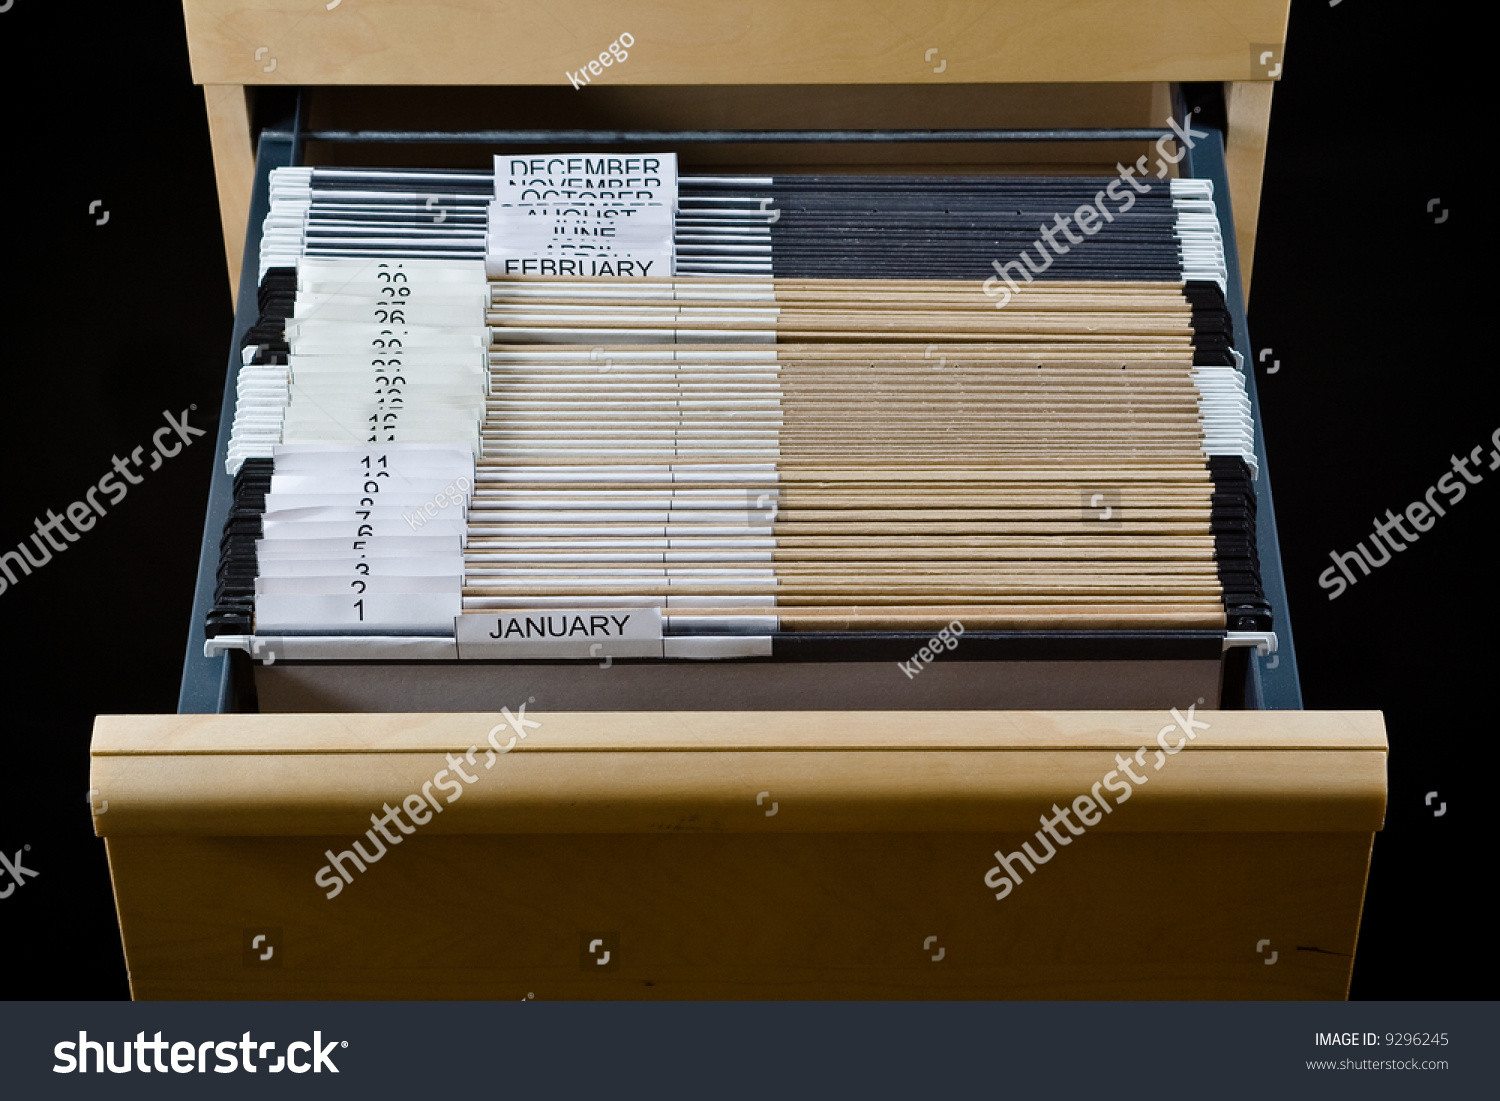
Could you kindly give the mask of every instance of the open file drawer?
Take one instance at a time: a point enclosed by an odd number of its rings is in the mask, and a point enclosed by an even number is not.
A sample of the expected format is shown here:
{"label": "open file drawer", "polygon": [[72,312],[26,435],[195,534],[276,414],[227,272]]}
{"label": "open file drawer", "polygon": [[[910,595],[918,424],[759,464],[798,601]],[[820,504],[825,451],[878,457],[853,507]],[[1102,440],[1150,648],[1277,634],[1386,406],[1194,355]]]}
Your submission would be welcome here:
{"label": "open file drawer", "polygon": [[[475,167],[501,149],[601,148],[612,142],[674,149],[693,172],[866,171],[910,174],[1107,174],[1153,149],[1169,115],[1208,131],[1174,170],[1212,183],[1228,262],[1225,298],[1242,364],[1252,360],[1244,313],[1266,121],[1288,15],[1284,0],[1241,0],[1228,18],[1179,1],[1145,11],[1123,3],[1043,20],[1025,3],[953,4],[902,23],[870,19],[856,6],[803,7],[784,1],[716,4],[697,15],[701,30],[689,42],[676,33],[686,14],[662,5],[631,12],[631,54],[581,92],[555,74],[574,53],[586,58],[620,34],[614,13],[582,0],[565,0],[537,30],[509,15],[438,3],[420,12],[332,13],[273,34],[275,65],[241,57],[238,35],[271,35],[281,17],[269,4],[184,0],[194,74],[206,87],[231,271],[243,271],[234,346],[255,321],[255,277],[269,171],[292,164]],[[1227,647],[1223,631],[1139,631],[1124,651],[1104,632],[967,634],[964,648],[914,680],[891,675],[892,664],[911,657],[930,637],[888,635],[885,646],[851,645],[850,637],[777,638],[769,656],[734,662],[619,663],[602,676],[587,662],[506,665],[460,662],[370,664],[328,661],[291,640],[263,639],[255,660],[203,652],[219,541],[231,501],[230,479],[216,466],[179,711],[350,711],[493,710],[525,696],[543,710],[743,709],[1148,708],[1203,700],[1206,707],[1301,707],[1263,445],[1258,441],[1256,546],[1279,647],[1273,654]],[[285,83],[302,86],[292,118],[260,133],[255,161],[249,160],[252,93]],[[1225,81],[1223,100],[1195,116],[1181,99],[1178,81]],[[238,356],[231,365],[219,445],[228,437]],[[1238,224],[1231,213],[1231,193],[1247,206]],[[1253,371],[1244,374],[1256,419]],[[1233,136],[1225,148],[1219,117]]]}
{"label": "open file drawer", "polygon": [[[1266,595],[1276,610],[1274,654],[1227,646],[1225,631],[1137,631],[1120,646],[1120,632],[970,632],[963,651],[929,669],[923,678],[891,677],[891,667],[923,647],[930,635],[892,633],[878,643],[852,636],[806,634],[778,638],[773,653],[731,662],[620,662],[604,677],[588,662],[489,663],[468,661],[366,662],[331,660],[295,637],[254,640],[255,662],[242,653],[223,654],[212,641],[204,655],[203,619],[211,607],[220,536],[231,502],[230,478],[216,466],[180,709],[310,712],[440,710],[493,710],[520,696],[535,697],[538,708],[580,710],[675,708],[890,709],[950,708],[1023,709],[1058,707],[1113,709],[1145,708],[1203,699],[1207,707],[1298,707],[1300,699],[1263,444],[1257,434],[1256,537]],[[1213,182],[1231,276],[1226,298],[1240,358],[1251,359],[1233,244],[1235,232],[1221,135],[1211,128],[1179,165],[1184,172]],[[254,273],[269,174],[327,131],[293,129],[261,135],[253,214],[246,243],[246,272]],[[1071,145],[1096,149],[1137,142],[1145,131],[1119,127],[1097,130]],[[374,158],[398,159],[422,144],[398,133],[387,140],[361,139]],[[248,274],[236,322],[236,342],[255,323],[253,280]],[[227,386],[219,455],[227,443],[239,359],[234,357]],[[1137,90],[1135,110],[1143,117],[1160,106],[1155,91]],[[743,131],[725,131],[712,142],[687,139],[714,155]],[[1030,147],[1030,139],[972,142],[980,149]],[[928,169],[927,152],[897,162],[908,170]],[[1253,415],[1258,418],[1253,371],[1244,373]],[[940,121],[968,117],[951,105]],[[1015,166],[980,161],[992,171],[1013,171]],[[670,143],[670,133],[652,139]]]}
{"label": "open file drawer", "polygon": [[[272,653],[205,655],[204,628],[231,490],[224,466],[239,355],[232,355],[178,717],[101,717],[93,745],[97,832],[106,839],[135,997],[1343,997],[1347,990],[1371,845],[1385,808],[1385,739],[1378,715],[1302,713],[1263,445],[1257,437],[1258,548],[1280,651],[1223,650],[1217,638],[1161,638],[1137,661],[1098,651],[1091,640],[974,639],[915,679],[902,678],[886,653],[839,652],[833,639],[805,662],[329,663]],[[1081,39],[1048,32],[1027,69],[988,59],[966,80],[1093,80],[1135,83],[1014,86],[996,100],[970,88],[908,89],[900,60],[852,10],[842,13],[865,45],[832,68],[787,67],[757,46],[790,37],[773,18],[729,53],[671,45],[641,20],[634,35],[667,51],[636,53],[620,87],[573,101],[533,87],[518,101],[546,126],[598,125],[597,103],[613,129],[696,130],[710,164],[806,165],[806,145],[783,142],[738,161],[715,160],[710,141],[748,126],[822,125],[835,143],[857,100],[889,135],[879,161],[960,171],[1037,171],[1017,149],[1045,150],[1047,163],[1106,164],[1159,130],[1174,79],[1224,79],[1238,167],[1213,126],[1178,169],[1213,181],[1229,260],[1228,304],[1241,357],[1250,358],[1235,241],[1251,241],[1270,87],[1262,42],[1283,38],[1285,4],[1243,4],[1246,30],[1205,30],[1196,52],[1161,28],[1144,56],[1096,24],[1167,17],[1107,4]],[[308,32],[335,38],[298,58],[283,44],[278,76],[240,69],[207,0],[187,2],[196,76],[207,84],[227,235],[244,233],[234,348],[255,320],[255,266],[270,169],[294,163],[467,163],[499,138],[422,134],[421,103],[461,123],[497,117],[491,89],[381,89],[360,83],[420,84],[432,75],[406,69],[424,50],[354,51],[335,22]],[[248,119],[243,84],[286,80],[344,86],[259,138],[255,163],[227,142]],[[991,129],[965,146],[912,143],[912,126],[970,127],[1029,127],[1029,138]],[[515,84],[546,82],[540,70],[497,39],[492,55]],[[989,31],[1037,34],[1023,5],[988,5]],[[605,28],[587,5],[568,5],[580,44]],[[1236,235],[1230,192],[1250,196],[1250,228]],[[384,9],[359,17],[375,37],[400,30]],[[462,55],[443,79],[482,81]],[[847,142],[831,157],[854,166],[872,160]],[[1095,44],[1070,60],[1042,56],[1084,39]]]}

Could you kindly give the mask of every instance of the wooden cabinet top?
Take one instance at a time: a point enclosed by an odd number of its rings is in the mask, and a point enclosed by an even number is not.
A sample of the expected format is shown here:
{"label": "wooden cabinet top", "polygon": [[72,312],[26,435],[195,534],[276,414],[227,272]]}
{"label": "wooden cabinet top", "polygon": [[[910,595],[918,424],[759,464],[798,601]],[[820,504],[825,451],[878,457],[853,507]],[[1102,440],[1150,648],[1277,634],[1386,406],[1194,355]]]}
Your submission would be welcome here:
{"label": "wooden cabinet top", "polygon": [[331,0],[184,0],[193,78],[199,84],[386,85],[565,85],[602,54],[612,62],[589,77],[596,85],[786,84],[1049,83],[1272,80],[1278,75],[1290,0],[1065,0],[1061,2],[1006,0],[711,0],[656,0],[638,5],[596,0]]}

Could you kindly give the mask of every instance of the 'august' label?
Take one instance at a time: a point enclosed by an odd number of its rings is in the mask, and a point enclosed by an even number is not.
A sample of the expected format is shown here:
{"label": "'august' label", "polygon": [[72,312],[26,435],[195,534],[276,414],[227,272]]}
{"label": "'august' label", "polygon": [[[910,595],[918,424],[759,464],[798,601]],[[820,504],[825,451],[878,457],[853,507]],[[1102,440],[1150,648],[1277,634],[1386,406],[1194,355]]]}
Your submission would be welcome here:
{"label": "'august' label", "polygon": [[625,157],[572,155],[495,158],[495,198],[490,207],[486,240],[486,268],[490,275],[633,279],[674,275],[674,229],[678,195],[675,154]]}

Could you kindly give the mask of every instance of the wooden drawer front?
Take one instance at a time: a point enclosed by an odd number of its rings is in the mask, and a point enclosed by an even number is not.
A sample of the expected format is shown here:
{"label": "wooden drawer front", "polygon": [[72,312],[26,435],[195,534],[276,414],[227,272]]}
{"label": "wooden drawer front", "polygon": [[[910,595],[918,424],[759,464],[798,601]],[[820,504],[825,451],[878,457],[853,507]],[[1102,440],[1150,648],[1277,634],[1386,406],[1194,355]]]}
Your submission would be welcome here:
{"label": "wooden drawer front", "polygon": [[[133,989],[138,998],[1087,997],[1326,998],[1346,995],[1371,844],[1385,812],[1385,733],[1376,713],[1199,712],[1196,738],[1168,757],[1182,734],[1171,716],[1158,712],[526,713],[528,737],[500,755],[517,727],[498,714],[100,717],[93,746],[98,832],[106,837]],[[1064,845],[1043,844],[1036,825],[1110,775],[1121,786],[1118,753],[1146,780]],[[463,793],[424,820],[378,853],[369,817],[416,794],[442,772]],[[1029,843],[1041,862],[1002,891],[996,859]],[[358,837],[373,862],[341,879],[326,866]],[[271,957],[247,950],[258,934]]]}

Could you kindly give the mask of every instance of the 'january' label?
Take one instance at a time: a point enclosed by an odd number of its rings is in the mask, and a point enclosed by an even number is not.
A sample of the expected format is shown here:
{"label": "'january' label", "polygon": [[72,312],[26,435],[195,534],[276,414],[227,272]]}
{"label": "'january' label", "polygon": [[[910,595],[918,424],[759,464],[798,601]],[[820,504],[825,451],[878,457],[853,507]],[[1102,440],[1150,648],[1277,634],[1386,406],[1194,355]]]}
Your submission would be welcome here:
{"label": "'january' label", "polygon": [[456,634],[460,659],[602,659],[618,657],[661,657],[663,653],[661,607],[610,608],[522,609],[463,614],[456,619]]}

